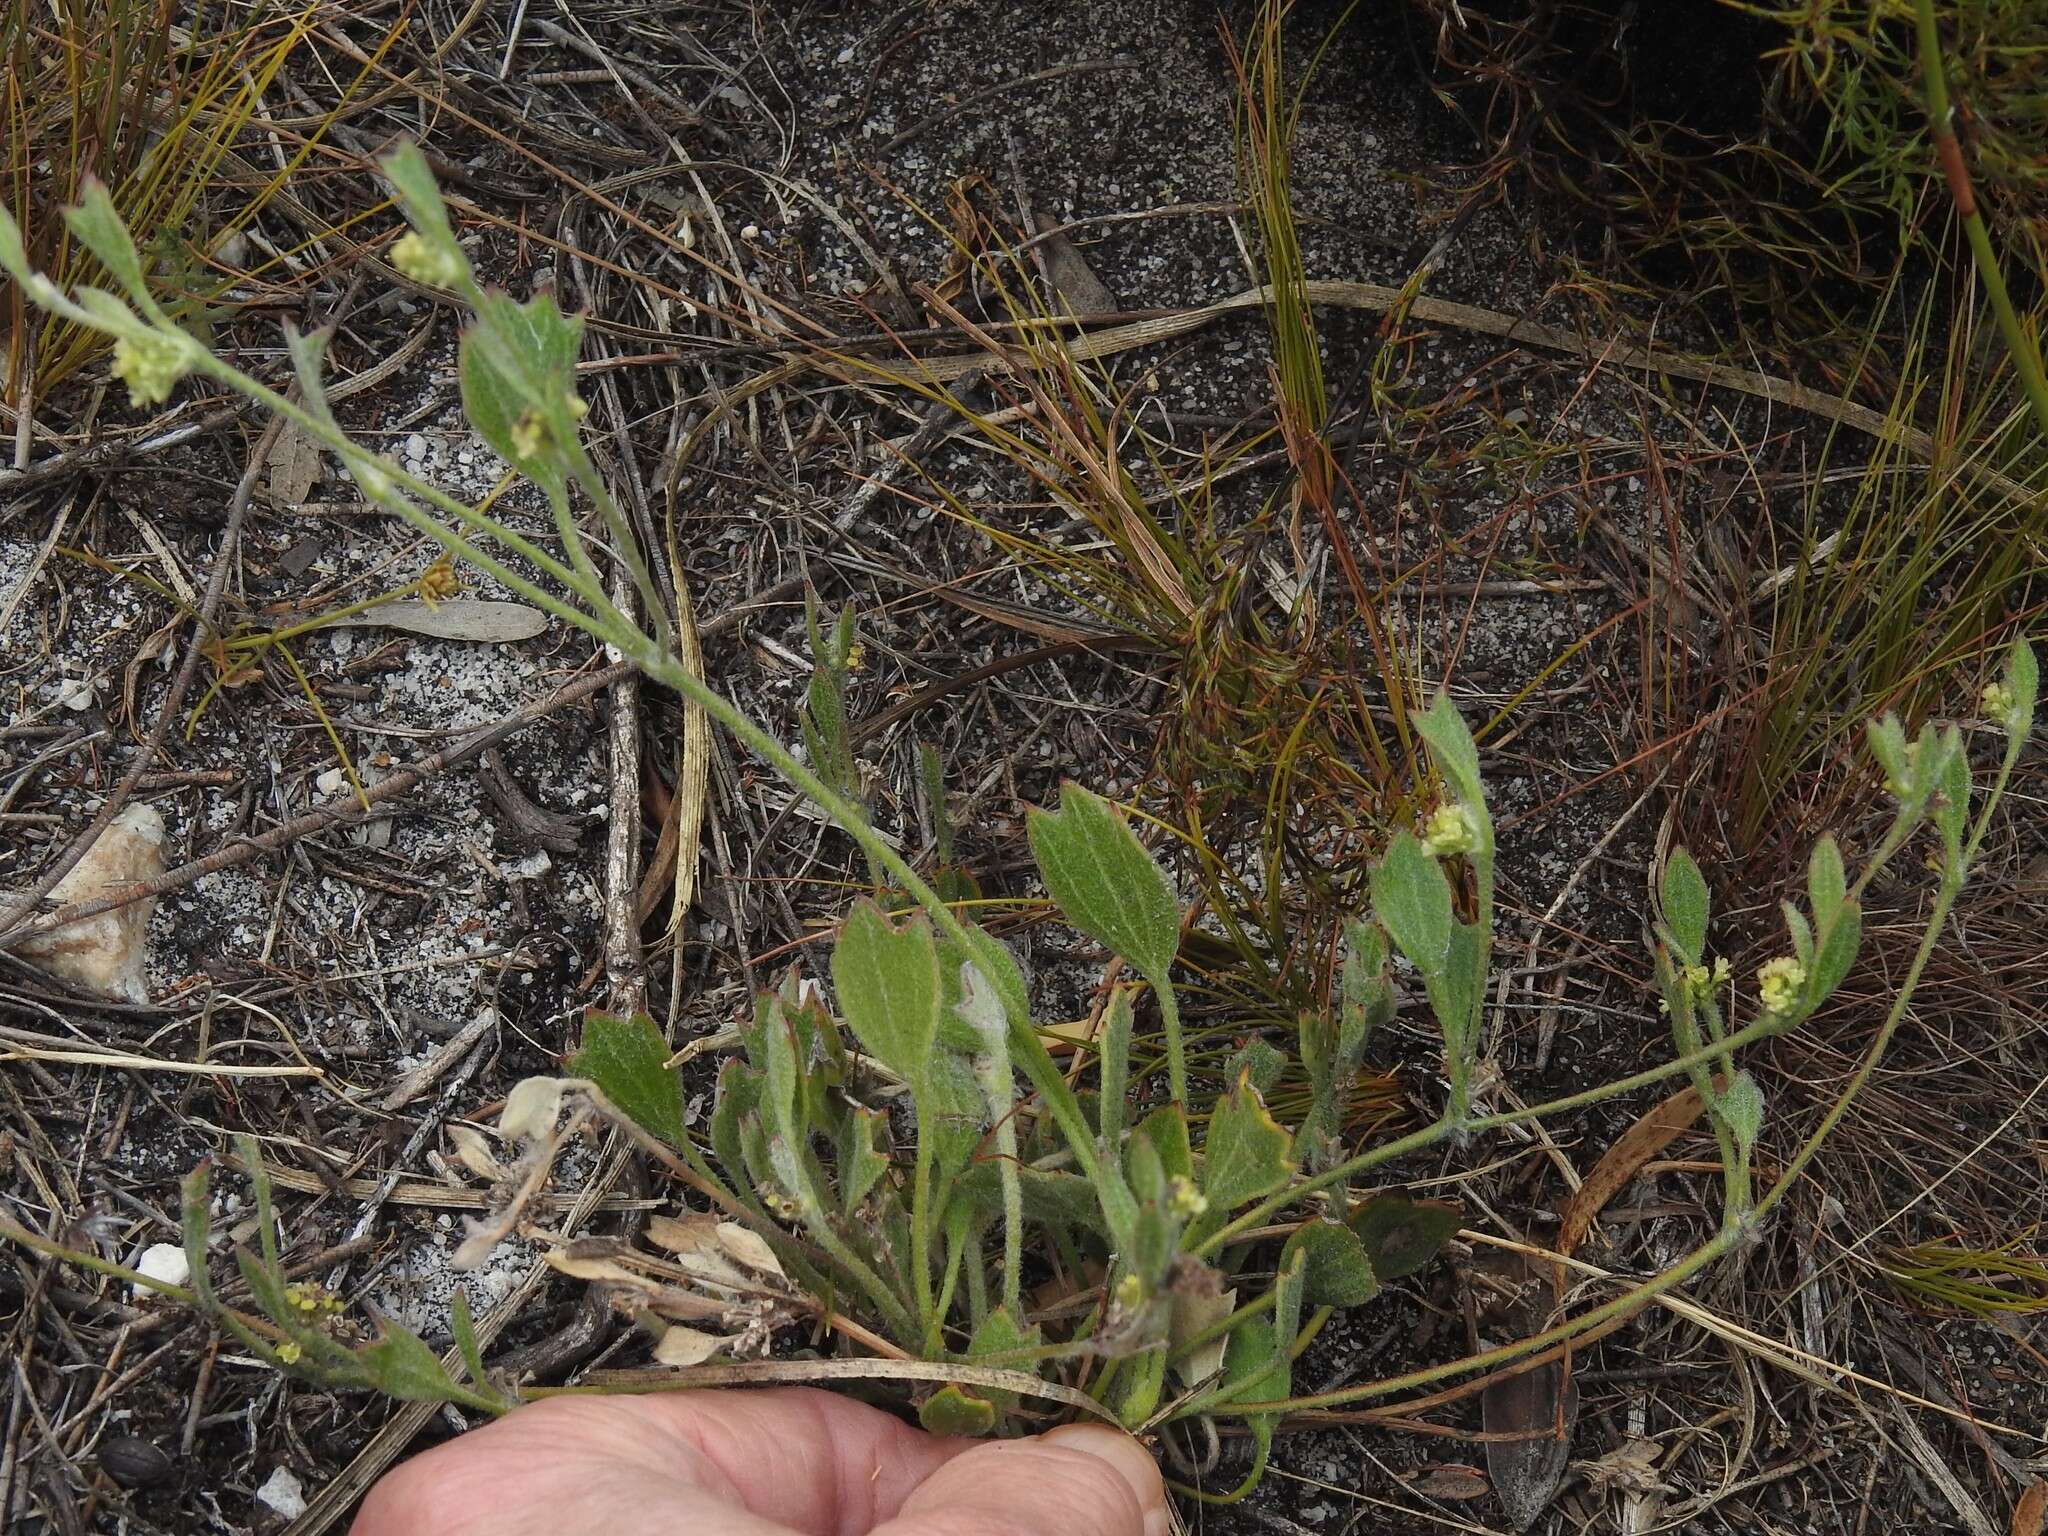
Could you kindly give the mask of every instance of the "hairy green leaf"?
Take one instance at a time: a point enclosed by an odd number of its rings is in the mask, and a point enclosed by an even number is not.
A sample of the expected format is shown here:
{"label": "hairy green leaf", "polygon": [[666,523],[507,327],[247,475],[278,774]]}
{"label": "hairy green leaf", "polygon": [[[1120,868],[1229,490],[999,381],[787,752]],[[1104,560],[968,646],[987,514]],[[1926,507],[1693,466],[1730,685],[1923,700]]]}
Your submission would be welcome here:
{"label": "hairy green leaf", "polygon": [[1179,1104],[1165,1104],[1151,1111],[1134,1130],[1132,1139],[1145,1138],[1156,1149],[1165,1176],[1193,1179],[1194,1167],[1188,1123],[1184,1109]]}
{"label": "hairy green leaf", "polygon": [[995,1404],[952,1382],[948,1382],[918,1405],[918,1419],[928,1434],[961,1440],[978,1440],[995,1427]]}
{"label": "hairy green leaf", "polygon": [[1861,928],[1860,903],[1846,899],[1837,911],[1835,924],[1818,953],[1809,964],[1808,1006],[1816,1006],[1830,996],[1853,966],[1860,950]]}
{"label": "hairy green leaf", "polygon": [[0,269],[5,271],[18,282],[27,283],[32,276],[18,223],[4,207],[0,207]]}
{"label": "hairy green leaf", "polygon": [[1659,899],[1665,926],[1673,949],[1683,964],[1693,967],[1704,963],[1710,907],[1710,893],[1702,872],[1688,851],[1681,846],[1674,846],[1668,855],[1660,878]]}
{"label": "hairy green leaf", "polygon": [[2023,637],[2014,644],[2008,656],[2005,681],[2014,698],[2014,734],[2024,740],[2031,731],[2039,695],[2039,672],[2037,658],[2030,643]]}
{"label": "hairy green leaf", "polygon": [[1846,873],[1840,850],[1832,834],[1823,834],[1814,847],[1809,858],[1808,881],[1809,903],[1815,925],[1824,932],[1832,922],[1846,896]]}
{"label": "hairy green leaf", "polygon": [[1485,796],[1476,747],[1462,717],[1446,695],[1439,692],[1427,711],[1408,717],[1429,748],[1439,771],[1454,786],[1460,799],[1484,819]]}
{"label": "hairy green leaf", "polygon": [[1372,871],[1370,883],[1374,916],[1400,950],[1428,979],[1441,975],[1446,963],[1453,925],[1451,889],[1440,865],[1409,831],[1397,831],[1380,863]]}
{"label": "hairy green leaf", "polygon": [[744,1155],[741,1125],[745,1117],[758,1115],[764,1082],[761,1070],[733,1057],[725,1062],[719,1072],[710,1129],[713,1150],[729,1179],[744,1187],[749,1184],[745,1176],[749,1166]]}
{"label": "hairy green leaf", "polygon": [[1313,1219],[1296,1230],[1283,1250],[1282,1265],[1285,1269],[1291,1255],[1299,1252],[1303,1261],[1303,1297],[1308,1305],[1357,1306],[1373,1298],[1380,1286],[1360,1237],[1347,1225]]}
{"label": "hairy green leaf", "polygon": [[458,1285],[453,1292],[450,1303],[450,1324],[457,1348],[473,1385],[480,1391],[497,1396],[484,1364],[466,1289]]}
{"label": "hairy green leaf", "polygon": [[1274,1191],[1291,1175],[1295,1168],[1288,1155],[1292,1137],[1268,1113],[1262,1098],[1244,1077],[1215,1105],[1204,1150],[1202,1190],[1213,1214],[1221,1214]]}
{"label": "hairy green leaf", "polygon": [[416,143],[407,142],[397,145],[381,163],[381,170],[397,194],[407,219],[424,237],[437,246],[456,247],[457,241],[441,193],[424,155]]}
{"label": "hairy green leaf", "polygon": [[551,293],[543,292],[521,304],[500,293],[485,295],[478,324],[464,333],[459,344],[459,379],[466,413],[480,436],[505,462],[557,495],[567,483],[564,461],[575,432],[568,405],[574,397],[575,363],[581,347],[582,320],[562,315]]}
{"label": "hairy green leaf", "polygon": [[104,184],[96,177],[87,177],[79,204],[65,211],[65,221],[72,234],[96,256],[135,303],[148,313],[156,308],[139,253]]}
{"label": "hairy green leaf", "polygon": [[1463,1211],[1454,1204],[1432,1201],[1413,1201],[1402,1195],[1383,1195],[1366,1202],[1351,1214],[1348,1224],[1360,1239],[1374,1274],[1382,1281],[1402,1278],[1423,1268],[1459,1228]]}
{"label": "hairy green leaf", "polygon": [[1934,808],[1935,818],[1948,860],[1952,866],[1959,858],[1968,827],[1973,786],[1970,764],[1958,730],[1952,725],[1941,736],[1941,761],[1938,796]]}
{"label": "hairy green leaf", "polygon": [[1347,927],[1346,951],[1340,978],[1340,1023],[1337,1050],[1339,1070],[1346,1061],[1354,1067],[1362,1061],[1372,1031],[1392,1020],[1396,1007],[1395,992],[1386,974],[1388,955],[1385,934],[1376,924],[1355,921]]}
{"label": "hairy green leaf", "polygon": [[1031,810],[1027,821],[1034,856],[1054,902],[1074,927],[1124,958],[1157,987],[1164,987],[1179,944],[1179,911],[1172,887],[1114,804],[1070,782],[1063,786],[1059,811]]}
{"label": "hairy green leaf", "polygon": [[851,1105],[840,1123],[835,1156],[843,1213],[851,1218],[888,1168],[889,1123],[886,1111]]}
{"label": "hairy green leaf", "polygon": [[1270,1318],[1254,1315],[1241,1321],[1230,1333],[1219,1388],[1226,1393],[1246,1383],[1257,1382],[1257,1387],[1248,1388],[1260,1402],[1286,1395],[1284,1384],[1276,1392],[1273,1387],[1287,1369],[1280,1363],[1285,1349]]}
{"label": "hairy green leaf", "polygon": [[926,1080],[939,1033],[942,990],[938,954],[929,919],[919,912],[898,927],[872,900],[862,898],[849,913],[831,959],[833,979],[848,1026],[865,1049],[917,1092]]}
{"label": "hairy green leaf", "polygon": [[[1021,1329],[1005,1307],[997,1307],[990,1312],[975,1329],[962,1357],[971,1362],[991,1356],[999,1356],[1037,1347],[1042,1340],[1037,1324]],[[1017,1402],[1018,1394],[1007,1389],[977,1388],[998,1410],[1007,1409]],[[1029,1366],[1010,1361],[1000,1363],[1012,1369],[1030,1370]]]}
{"label": "hairy green leaf", "polygon": [[1759,1134],[1764,1114],[1764,1102],[1761,1090],[1749,1072],[1738,1071],[1727,1087],[1716,1097],[1714,1108],[1726,1123],[1745,1155],[1753,1148]]}
{"label": "hairy green leaf", "polygon": [[986,1131],[986,1103],[981,1087],[969,1062],[950,1051],[935,1052],[926,1066],[925,1092],[918,1102],[919,1134],[932,1136],[936,1168],[941,1178],[949,1178],[967,1166],[976,1153]]}
{"label": "hairy green leaf", "polygon": [[1476,1049],[1480,1007],[1484,993],[1490,946],[1488,933],[1477,924],[1454,923],[1445,963],[1437,976],[1428,979],[1425,987],[1445,1037],[1448,1053],[1460,1058],[1469,1058]]}
{"label": "hairy green leaf", "polygon": [[1811,972],[1814,961],[1814,936],[1812,928],[1804,914],[1790,902],[1781,902],[1781,909],[1795,958]]}
{"label": "hairy green leaf", "polygon": [[1279,1084],[1286,1070],[1287,1058],[1282,1052],[1263,1038],[1256,1036],[1249,1040],[1228,1060],[1223,1077],[1232,1082],[1245,1077],[1262,1096],[1270,1092]]}
{"label": "hairy green leaf", "polygon": [[686,1140],[680,1074],[667,1064],[670,1049],[650,1017],[643,1013],[628,1018],[592,1011],[585,1018],[582,1046],[570,1062],[570,1073],[593,1081],[610,1102],[643,1130],[674,1147],[681,1147]]}
{"label": "hairy green leaf", "polygon": [[385,1319],[381,1338],[357,1352],[363,1365],[369,1369],[379,1391],[403,1400],[437,1402],[454,1400],[460,1391],[436,1355],[417,1335]]}

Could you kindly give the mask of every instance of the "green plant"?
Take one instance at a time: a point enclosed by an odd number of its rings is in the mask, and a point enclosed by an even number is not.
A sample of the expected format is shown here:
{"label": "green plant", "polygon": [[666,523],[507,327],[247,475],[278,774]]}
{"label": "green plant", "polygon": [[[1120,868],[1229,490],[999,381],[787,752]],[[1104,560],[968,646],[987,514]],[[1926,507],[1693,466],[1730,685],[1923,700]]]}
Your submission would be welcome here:
{"label": "green plant", "polygon": [[[0,262],[38,303],[115,338],[114,370],[137,396],[163,398],[186,372],[203,373],[278,410],[343,457],[366,494],[696,702],[831,816],[914,911],[857,902],[831,957],[839,1017],[792,982],[762,1000],[721,1080],[706,1150],[690,1132],[665,1043],[650,1021],[591,1015],[569,1077],[528,1079],[509,1096],[499,1130],[519,1156],[507,1167],[474,1145],[469,1160],[503,1178],[509,1201],[464,1247],[473,1256],[513,1228],[571,1129],[604,1115],[731,1220],[712,1252],[681,1223],[669,1235],[693,1262],[634,1263],[566,1245],[559,1267],[632,1287],[663,1342],[683,1319],[718,1324],[710,1348],[757,1354],[776,1323],[802,1313],[939,1386],[920,1405],[927,1423],[958,1432],[995,1429],[1019,1393],[1113,1414],[1136,1429],[1203,1414],[1246,1418],[1259,1448],[1250,1486],[1280,1414],[1385,1395],[1561,1346],[1626,1313],[1726,1254],[1782,1196],[1853,1101],[1900,1022],[2032,725],[2039,680],[2031,651],[2019,645],[1983,707],[2007,741],[1990,793],[1973,820],[1971,770],[1957,728],[1909,739],[1892,718],[1869,731],[1895,809],[1890,827],[1853,882],[1831,839],[1813,849],[1806,908],[1785,905],[1789,953],[1764,968],[1743,1026],[1709,957],[1706,887],[1691,859],[1675,853],[1663,873],[1658,976],[1678,1053],[1666,1064],[1529,1109],[1483,1114],[1474,1103],[1494,919],[1494,835],[1472,737],[1447,697],[1412,718],[1444,797],[1415,830],[1398,829],[1369,879],[1371,914],[1349,923],[1335,1009],[1301,1015],[1295,1045],[1312,1091],[1300,1127],[1281,1126],[1266,1105],[1282,1053],[1254,1039],[1214,1075],[1196,1073],[1180,1033],[1174,973],[1182,922],[1177,892],[1116,808],[1075,785],[1031,821],[1031,843],[1047,888],[1065,919],[1142,975],[1163,1023],[1166,1096],[1150,1104],[1132,1052],[1138,998],[1126,987],[1111,992],[1089,1092],[1058,1071],[1032,1022],[1026,983],[1008,950],[941,899],[850,799],[681,666],[665,634],[642,631],[611,603],[567,504],[572,485],[594,501],[636,583],[649,583],[618,510],[579,442],[573,376],[580,327],[544,295],[520,305],[477,284],[419,154],[401,150],[388,166],[413,225],[392,255],[413,276],[456,291],[477,314],[459,352],[464,399],[478,433],[549,495],[568,557],[561,560],[353,443],[323,403],[317,339],[290,337],[303,405],[209,353],[154,300],[127,232],[101,189],[91,188],[71,224],[127,292],[64,291],[28,269],[16,228],[0,216]],[[1682,1072],[1699,1084],[1722,1146],[1727,1188],[1719,1232],[1666,1272],[1515,1344],[1362,1386],[1294,1397],[1291,1365],[1331,1315],[1421,1264],[1455,1225],[1455,1212],[1386,1195],[1354,1205],[1350,1187],[1400,1157],[1625,1093]],[[1737,1053],[1806,1019],[1855,961],[1864,888],[1921,826],[1937,831],[1939,881],[1920,948],[1861,1067],[1767,1191],[1750,1187],[1765,1104]],[[1377,1026],[1393,1015],[1397,955],[1417,979],[1439,1028],[1446,1107],[1429,1126],[1368,1148],[1345,1143],[1340,1108]],[[411,1344],[334,1349],[295,1332],[267,1214],[262,1259],[245,1261],[243,1277],[287,1342],[263,1359],[494,1411],[511,1401],[470,1359],[468,1380],[428,1374]],[[441,523],[419,501],[516,552],[557,586],[545,586]],[[811,700],[815,757],[840,761],[829,687]],[[1027,1262],[1066,1282],[1058,1295],[1026,1312]],[[204,1185],[185,1213],[198,1276],[206,1260]],[[705,1359],[705,1330],[692,1327],[665,1358]],[[4,1234],[49,1253],[54,1245],[10,1225]],[[832,644],[843,669],[852,635],[842,623]],[[204,1281],[182,1297],[208,1304]]]}
{"label": "green plant", "polygon": [[137,1295],[149,1291],[193,1308],[231,1335],[258,1360],[326,1387],[372,1390],[403,1399],[447,1403],[491,1414],[505,1413],[517,1401],[491,1379],[483,1364],[466,1297],[458,1290],[451,1307],[451,1325],[463,1374],[455,1374],[413,1331],[381,1318],[374,1338],[363,1338],[340,1299],[321,1285],[291,1281],[281,1255],[270,1187],[254,1137],[237,1137],[237,1156],[253,1187],[258,1254],[237,1246],[232,1252],[245,1289],[260,1311],[253,1314],[228,1304],[212,1279],[211,1169],[203,1163],[183,1180],[180,1223],[190,1285],[171,1283],[54,1243],[0,1217],[0,1237],[131,1286]]}
{"label": "green plant", "polygon": [[2048,175],[2037,149],[2047,121],[2041,87],[2048,18],[2027,0],[1990,0],[1969,4],[1915,0],[1821,0],[1782,6],[1751,0],[1726,0],[1732,7],[1766,19],[1779,34],[1771,51],[1788,112],[1814,112],[1821,118],[1815,169],[1817,182],[1847,204],[1884,210],[1904,226],[1919,219],[1930,146],[1946,161],[1941,138],[1955,135],[1945,99],[1918,101],[1915,84],[1932,87],[1929,58],[1940,30],[1952,37],[1949,55],[1966,113],[1971,152],[1987,193],[2005,212],[2000,231],[2005,252],[2037,275],[2048,271],[2048,255],[2040,244],[2041,219],[2048,206]]}
{"label": "green plant", "polygon": [[[2042,440],[2008,391],[1986,391],[1976,374],[1988,327],[1967,311],[1945,325],[1941,296],[1923,290],[1913,305],[1889,411],[1896,420],[1929,414],[1950,423],[1956,447],[1938,464],[1923,469],[1891,442],[1865,446],[1836,431],[1822,443],[1814,469],[1793,488],[1794,506],[1759,546],[1759,563],[1778,569],[1729,620],[1730,661],[1713,682],[1732,676],[1730,728],[1715,766],[1738,853],[1769,861],[1783,852],[1775,844],[1839,821],[1858,780],[1839,771],[1864,720],[1893,709],[1913,725],[1941,706],[1946,679],[1982,666],[2003,633],[2026,610],[2048,536],[2048,502],[2023,490]],[[1834,469],[1844,461],[1856,467],[1845,487]]]}

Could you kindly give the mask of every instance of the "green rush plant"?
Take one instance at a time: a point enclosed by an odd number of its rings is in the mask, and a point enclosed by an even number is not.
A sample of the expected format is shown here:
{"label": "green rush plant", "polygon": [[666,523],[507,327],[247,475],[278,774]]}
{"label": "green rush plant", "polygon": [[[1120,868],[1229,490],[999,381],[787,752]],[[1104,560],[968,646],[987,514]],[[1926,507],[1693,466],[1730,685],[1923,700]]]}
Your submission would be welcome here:
{"label": "green rush plant", "polygon": [[[153,289],[196,334],[206,334],[212,302],[231,281],[210,266],[214,252],[269,204],[316,146],[326,123],[297,142],[286,166],[259,169],[236,153],[280,71],[319,22],[318,7],[267,0],[236,6],[163,0],[100,0],[51,6],[27,0],[0,0],[0,202],[20,226],[34,262],[66,286],[105,278],[91,250],[72,239],[59,212],[92,178],[105,184],[113,204],[132,227],[150,233],[142,256]],[[105,333],[53,313],[32,329],[22,293],[0,289],[0,397],[17,406],[30,389],[43,397],[105,346]],[[367,78],[367,68],[345,87],[345,100]]]}
{"label": "green rush plant", "polygon": [[[1472,735],[1444,696],[1412,721],[1444,797],[1414,828],[1397,829],[1369,879],[1370,911],[1348,923],[1332,1007],[1303,1011],[1292,1043],[1311,1091],[1299,1125],[1281,1125],[1266,1102],[1283,1053],[1254,1038],[1216,1072],[1196,1070],[1182,1037],[1174,975],[1184,922],[1179,894],[1117,807],[1075,785],[1030,818],[1029,841],[1050,898],[1068,923],[1125,963],[1140,982],[1110,987],[1085,1069],[1063,1073],[1031,1020],[1026,982],[1009,950],[943,900],[850,799],[831,681],[810,699],[808,766],[681,665],[667,634],[641,629],[610,601],[570,500],[580,490],[658,616],[630,531],[580,442],[574,376],[581,327],[544,294],[521,303],[479,286],[420,155],[403,149],[387,165],[413,228],[391,252],[408,274],[453,292],[475,314],[458,353],[462,394],[476,432],[548,496],[564,547],[560,558],[351,441],[324,403],[319,338],[290,335],[298,402],[214,356],[156,303],[128,234],[102,189],[90,188],[70,223],[126,293],[61,289],[29,269],[13,222],[0,216],[0,261],[37,303],[114,339],[114,371],[140,399],[161,399],[193,372],[262,401],[341,456],[368,497],[701,706],[834,820],[869,858],[896,911],[863,897],[845,917],[829,962],[836,1009],[793,977],[757,1001],[699,1142],[663,1038],[649,1019],[591,1015],[567,1074],[515,1086],[499,1123],[507,1164],[478,1136],[456,1143],[465,1163],[501,1181],[508,1198],[463,1248],[475,1256],[512,1231],[570,1134],[601,1119],[617,1126],[714,1209],[649,1222],[660,1257],[607,1240],[557,1241],[550,1263],[616,1287],[671,1369],[654,1386],[692,1385],[720,1352],[742,1378],[779,1328],[803,1316],[870,1356],[871,1374],[919,1381],[923,1422],[951,1432],[998,1432],[1031,1397],[1143,1428],[1219,1415],[1247,1420],[1257,1449],[1248,1489],[1286,1412],[1387,1396],[1569,1342],[1728,1255],[1784,1193],[1845,1113],[1899,1025],[2032,724],[2038,680],[2031,650],[2018,645],[1983,703],[2006,748],[1978,809],[1961,731],[1872,726],[1869,739],[1895,806],[1889,829],[1854,878],[1831,838],[1812,849],[1805,905],[1785,904],[1788,952],[1765,966],[1748,998],[1710,957],[1708,888],[1690,857],[1675,852],[1663,871],[1655,971],[1677,1053],[1665,1064],[1532,1108],[1487,1113],[1477,1100],[1494,921],[1494,836]],[[1455,1208],[1351,1192],[1394,1160],[1636,1090],[1681,1073],[1699,1085],[1722,1149],[1727,1191],[1718,1232],[1670,1269],[1512,1345],[1361,1386],[1297,1396],[1292,1364],[1333,1314],[1421,1266],[1457,1225]],[[1865,887],[1924,824],[1935,829],[1938,881],[1924,936],[1867,1057],[1768,1189],[1754,1189],[1750,1163],[1767,1107],[1742,1053],[1808,1018],[1855,962]],[[463,1316],[447,1363],[389,1324],[369,1342],[347,1336],[322,1296],[287,1288],[259,1174],[259,1254],[237,1258],[262,1319],[234,1314],[237,1335],[279,1367],[495,1412],[534,1392],[491,1379]],[[1396,1013],[1399,982],[1420,990],[1441,1039],[1442,1113],[1418,1131],[1365,1148],[1347,1143],[1340,1109],[1377,1030]],[[185,1221],[195,1283],[174,1297],[215,1311],[203,1174],[188,1184]],[[1164,1072],[1139,1068],[1139,1008],[1158,1017]],[[851,628],[814,621],[817,644],[847,665]],[[0,1236],[70,1258],[50,1241],[9,1223]],[[483,535],[543,573],[534,579],[470,538]]]}

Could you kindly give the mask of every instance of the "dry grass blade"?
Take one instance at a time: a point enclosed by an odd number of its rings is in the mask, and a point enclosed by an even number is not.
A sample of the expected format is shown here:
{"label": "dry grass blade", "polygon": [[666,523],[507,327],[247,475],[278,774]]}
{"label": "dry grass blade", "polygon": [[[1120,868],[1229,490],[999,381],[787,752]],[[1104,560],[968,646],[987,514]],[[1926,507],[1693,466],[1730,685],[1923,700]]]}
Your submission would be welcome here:
{"label": "dry grass blade", "polygon": [[[1856,429],[1878,441],[1901,445],[1923,463],[1937,462],[1941,451],[1928,433],[1863,405],[1787,379],[1611,338],[1595,341],[1556,326],[1472,305],[1408,294],[1404,289],[1362,282],[1311,279],[1302,285],[1302,299],[1309,304],[1383,312],[1403,308],[1412,319],[1576,357],[1604,369],[1683,379],[1756,397]],[[1262,285],[1210,303],[1086,332],[1067,341],[1066,353],[1076,361],[1092,361],[1188,334],[1230,314],[1274,304],[1274,290]],[[857,379],[891,378],[926,387],[940,386],[990,366],[987,353],[920,356],[887,366],[865,365],[845,354],[816,354],[812,364],[822,370]],[[2037,493],[1995,469],[1985,469],[1981,476],[1989,486],[2031,503]]]}
{"label": "dry grass blade", "polygon": [[[1022,1372],[963,1363],[863,1359],[803,1361],[771,1360],[655,1371],[639,1370],[594,1371],[588,1376],[589,1390],[646,1392],[710,1387],[862,1381],[952,1383],[1015,1393],[1057,1403],[1113,1424],[1114,1416],[1099,1401],[1073,1388]],[[577,1395],[584,1388],[536,1389],[534,1397]]]}

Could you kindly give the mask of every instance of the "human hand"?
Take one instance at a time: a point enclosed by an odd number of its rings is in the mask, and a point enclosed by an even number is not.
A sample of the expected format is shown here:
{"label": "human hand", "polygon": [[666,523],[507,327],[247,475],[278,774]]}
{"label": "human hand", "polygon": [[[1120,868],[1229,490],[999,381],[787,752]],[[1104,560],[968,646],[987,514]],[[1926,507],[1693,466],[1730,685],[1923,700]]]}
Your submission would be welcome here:
{"label": "human hand", "polygon": [[817,1389],[791,1388],[552,1398],[540,1401],[404,1463],[370,1490],[350,1536],[890,1536],[1167,1536],[1169,1521],[1160,1473],[1138,1442],[1106,1425],[1069,1425],[1029,1439],[974,1441],[931,1437],[870,1406]]}

